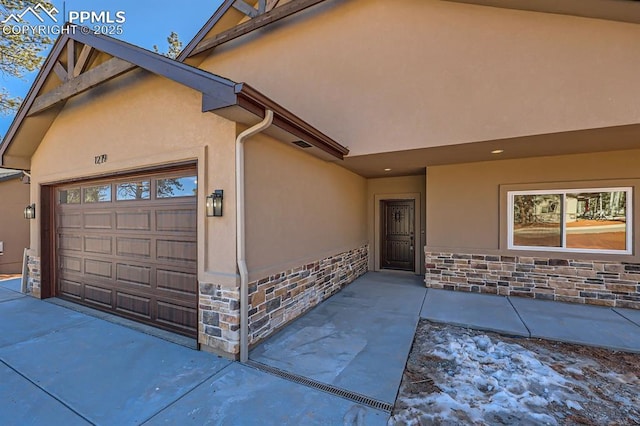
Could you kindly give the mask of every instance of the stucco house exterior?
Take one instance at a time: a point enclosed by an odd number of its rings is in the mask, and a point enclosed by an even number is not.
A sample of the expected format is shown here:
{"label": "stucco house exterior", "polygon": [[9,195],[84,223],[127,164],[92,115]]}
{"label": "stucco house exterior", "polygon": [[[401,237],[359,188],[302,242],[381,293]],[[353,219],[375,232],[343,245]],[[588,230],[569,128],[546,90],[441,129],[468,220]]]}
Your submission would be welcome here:
{"label": "stucco house exterior", "polygon": [[22,274],[24,249],[29,247],[29,223],[23,218],[23,210],[30,202],[29,187],[21,182],[23,175],[21,171],[0,168],[0,274]]}
{"label": "stucco house exterior", "polygon": [[596,0],[566,1],[560,9],[554,2],[508,1],[261,0],[224,2],[175,61],[106,36],[76,29],[58,39],[0,148],[1,165],[31,171],[30,195],[38,213],[31,225],[32,268],[28,283],[37,297],[60,297],[196,338],[202,349],[245,359],[249,348],[367,271],[395,270],[424,276],[428,287],[640,309],[640,196],[640,95],[632,83],[640,73],[640,57],[632,54],[640,43],[640,4],[630,1]]}

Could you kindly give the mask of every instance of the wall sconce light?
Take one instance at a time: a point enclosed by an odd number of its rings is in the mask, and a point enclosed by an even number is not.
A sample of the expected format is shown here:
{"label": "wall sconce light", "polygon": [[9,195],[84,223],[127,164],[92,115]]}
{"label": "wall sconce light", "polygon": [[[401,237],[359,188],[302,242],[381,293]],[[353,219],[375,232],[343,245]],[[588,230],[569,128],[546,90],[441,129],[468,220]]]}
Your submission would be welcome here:
{"label": "wall sconce light", "polygon": [[24,218],[27,219],[35,219],[36,215],[36,209],[35,204],[32,204],[25,207],[24,212]]}
{"label": "wall sconce light", "polygon": [[209,217],[219,217],[223,216],[223,190],[218,189],[211,194],[206,197],[206,215]]}

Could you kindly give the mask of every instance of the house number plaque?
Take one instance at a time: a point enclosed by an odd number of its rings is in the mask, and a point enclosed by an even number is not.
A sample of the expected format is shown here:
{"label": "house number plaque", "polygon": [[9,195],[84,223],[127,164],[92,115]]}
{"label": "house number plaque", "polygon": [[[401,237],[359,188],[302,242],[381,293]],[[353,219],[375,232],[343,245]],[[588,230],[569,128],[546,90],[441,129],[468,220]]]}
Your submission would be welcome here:
{"label": "house number plaque", "polygon": [[100,154],[102,155],[95,156],[94,159],[96,165],[102,164],[106,162],[107,160],[107,154]]}

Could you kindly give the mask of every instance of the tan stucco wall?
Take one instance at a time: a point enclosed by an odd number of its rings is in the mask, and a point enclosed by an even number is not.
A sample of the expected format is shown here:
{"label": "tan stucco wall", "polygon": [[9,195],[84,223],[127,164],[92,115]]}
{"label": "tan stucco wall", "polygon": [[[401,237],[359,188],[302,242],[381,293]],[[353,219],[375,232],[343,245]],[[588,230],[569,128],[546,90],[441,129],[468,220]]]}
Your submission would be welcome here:
{"label": "tan stucco wall", "polygon": [[335,164],[315,158],[298,149],[287,146],[266,136],[258,135],[247,141],[245,149],[247,262],[251,281],[333,255],[360,247],[367,242],[366,225],[366,180],[359,176]]}
{"label": "tan stucco wall", "polygon": [[[637,229],[640,222],[640,169],[638,165],[640,150],[612,152],[472,163],[455,165],[428,167],[426,176],[427,192],[427,250],[467,253],[491,253],[527,255],[526,251],[506,249],[506,190],[524,190],[590,188],[621,186],[634,187],[633,216],[634,234],[634,256],[553,253],[553,257],[595,258],[636,261],[640,260],[640,240]],[[532,254],[544,256],[546,252],[536,252]]]}
{"label": "tan stucco wall", "polygon": [[350,148],[352,155],[417,148],[637,123],[640,116],[640,98],[630,85],[640,73],[640,56],[632,54],[640,43],[640,26],[626,23],[428,0],[353,0],[348,2],[329,1],[266,29],[218,47],[200,66],[212,72],[240,81],[246,81]]}
{"label": "tan stucco wall", "polygon": [[0,181],[0,241],[4,241],[4,251],[0,258],[0,274],[13,274],[22,272],[22,265],[24,249],[29,247],[29,221],[24,219],[23,214],[23,210],[29,203],[29,186],[22,183],[20,179],[15,178],[10,180]]}
{"label": "tan stucco wall", "polygon": [[[37,204],[40,197],[40,186],[82,177],[93,177],[186,161],[198,161],[198,259],[200,280],[231,286],[236,286],[235,252],[225,247],[235,247],[235,199],[234,195],[235,169],[235,124],[210,113],[201,113],[201,95],[197,92],[163,78],[146,74],[142,71],[136,71],[69,101],[48,132],[32,159],[31,197]],[[204,211],[205,196],[215,189],[225,189],[225,215],[220,218],[206,218]],[[39,254],[40,242],[39,221],[32,221],[31,245]],[[94,156],[107,154],[108,162],[98,165],[94,164]]]}
{"label": "tan stucco wall", "polygon": [[367,235],[370,243],[369,260],[369,270],[380,270],[380,231],[381,227],[380,200],[405,199],[415,199],[416,218],[417,222],[415,225],[416,241],[415,249],[419,257],[416,263],[416,273],[424,274],[424,247],[426,243],[425,234],[425,202],[426,192],[424,175],[368,179],[367,184]]}

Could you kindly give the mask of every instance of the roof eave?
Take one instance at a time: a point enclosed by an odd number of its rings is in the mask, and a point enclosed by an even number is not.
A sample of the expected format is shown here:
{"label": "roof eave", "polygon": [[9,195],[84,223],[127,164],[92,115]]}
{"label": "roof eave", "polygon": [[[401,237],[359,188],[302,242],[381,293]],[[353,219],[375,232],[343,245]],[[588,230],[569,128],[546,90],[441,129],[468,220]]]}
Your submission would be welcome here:
{"label": "roof eave", "polygon": [[[225,109],[237,106],[260,118],[264,117],[267,109],[274,111],[274,126],[322,151],[322,157],[342,159],[348,154],[349,150],[266,96],[244,83],[239,84],[232,81],[186,64],[178,62],[122,41],[102,35],[75,31],[75,33],[66,34],[58,39],[12,123],[10,128],[0,147],[0,163],[15,168],[29,169],[31,156],[40,142],[29,144],[19,155],[15,150],[11,153],[9,149],[14,142],[17,134],[28,115],[57,58],[69,39],[85,44],[134,65],[132,69],[140,68],[169,79],[202,93],[202,111],[221,112]],[[29,140],[43,138],[57,114],[55,109],[61,109],[67,98],[60,98],[58,102],[32,117],[42,117],[43,113],[51,115],[49,125],[42,128],[37,135]],[[92,86],[87,86],[88,91]]]}
{"label": "roof eave", "polygon": [[36,97],[36,95],[41,88],[55,63],[57,57],[64,47],[70,36],[66,34],[58,38],[35,79],[24,100],[21,104],[12,122],[9,127],[7,132],[0,143],[0,167],[5,165],[4,157],[7,149],[9,148],[16,133],[19,129],[22,122],[27,115]]}
{"label": "roof eave", "polygon": [[283,19],[296,14],[325,1],[326,0],[293,0],[285,4],[234,26],[223,30],[212,37],[205,39],[206,36],[223,17],[233,3],[233,1],[223,3],[213,16],[189,43],[177,58],[177,60],[182,62],[188,59],[209,51],[220,45],[250,33],[261,28],[263,28]]}
{"label": "roof eave", "polygon": [[18,168],[30,169],[30,162],[21,156],[6,155],[24,121],[27,117],[42,87],[55,64],[56,60],[70,39],[89,45],[112,56],[134,64],[136,68],[144,69],[155,74],[160,75],[199,91],[203,94],[203,111],[205,99],[209,101],[214,100],[217,106],[230,105],[235,103],[236,97],[234,92],[235,82],[162,56],[131,44],[102,35],[83,31],[69,31],[58,38],[17,113],[0,145],[0,164]]}
{"label": "roof eave", "polygon": [[232,6],[235,0],[225,0],[218,8],[205,24],[192,39],[177,57],[176,60],[182,62],[190,56],[190,54],[211,30],[220,19]]}
{"label": "roof eave", "polygon": [[274,113],[273,125],[278,127],[338,159],[342,160],[349,153],[348,149],[306,122],[260,92],[245,83],[236,84],[237,103],[240,107],[260,117],[265,117],[265,110],[272,110]]}

